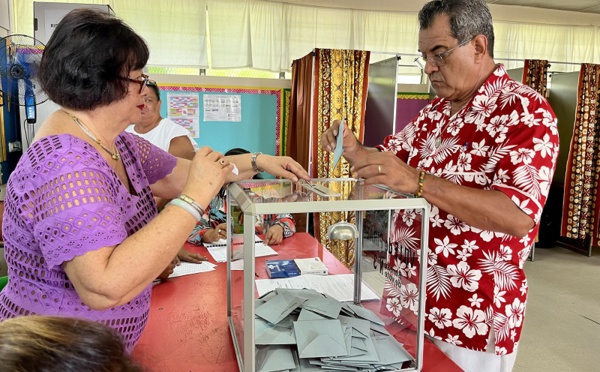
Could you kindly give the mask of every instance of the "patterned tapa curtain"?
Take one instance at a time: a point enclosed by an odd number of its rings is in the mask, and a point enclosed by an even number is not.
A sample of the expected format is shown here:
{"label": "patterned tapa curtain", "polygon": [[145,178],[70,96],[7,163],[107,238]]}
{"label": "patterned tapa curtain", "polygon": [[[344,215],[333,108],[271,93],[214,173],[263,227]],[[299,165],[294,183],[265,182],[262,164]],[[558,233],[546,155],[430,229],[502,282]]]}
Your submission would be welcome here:
{"label": "patterned tapa curtain", "polygon": [[522,79],[522,83],[529,86],[534,89],[543,96],[547,98],[548,96],[547,85],[549,62],[546,60],[525,60],[525,62]]}
{"label": "patterned tapa curtain", "polygon": [[[366,51],[321,49],[315,49],[315,74],[313,99],[312,164],[312,174],[319,178],[342,178],[350,176],[349,164],[342,158],[337,167],[333,169],[333,154],[323,150],[319,143],[322,133],[329,128],[332,122],[343,118],[355,136],[362,142],[364,135],[364,118],[368,85],[368,71],[370,52]],[[354,251],[355,241],[327,241],[325,237],[328,227],[332,224],[339,221],[356,222],[354,213],[342,212],[315,214],[315,236],[326,247],[343,263],[350,268],[354,262]],[[346,196],[350,194],[350,190],[335,190]]]}
{"label": "patterned tapa curtain", "polygon": [[597,202],[600,171],[600,163],[598,155],[600,138],[599,128],[599,99],[598,88],[600,84],[600,65],[582,64],[579,77],[578,92],[575,120],[566,169],[565,182],[565,196],[563,202],[563,217],[561,235],[566,237],[589,242],[593,245],[598,245],[599,202]]}

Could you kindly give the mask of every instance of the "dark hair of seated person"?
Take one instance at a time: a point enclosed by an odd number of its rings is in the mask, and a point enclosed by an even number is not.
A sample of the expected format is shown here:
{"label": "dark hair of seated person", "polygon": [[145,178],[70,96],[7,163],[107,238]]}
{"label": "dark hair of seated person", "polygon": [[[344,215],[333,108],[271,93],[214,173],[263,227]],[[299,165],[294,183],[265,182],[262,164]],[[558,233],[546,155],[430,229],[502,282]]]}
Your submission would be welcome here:
{"label": "dark hair of seated person", "polygon": [[90,110],[113,103],[126,97],[130,82],[127,77],[131,71],[141,69],[146,65],[149,57],[149,50],[143,39],[121,20],[107,13],[92,9],[75,9],[67,14],[61,21],[61,27],[56,28],[44,49],[39,70],[39,77],[41,86],[51,100],[63,107],[79,110]]}
{"label": "dark hair of seated person", "polygon": [[[233,148],[229,150],[223,155],[227,156],[236,155],[240,155],[249,153],[251,152],[247,150],[242,148]],[[262,179],[262,177],[259,173],[255,175],[254,175],[253,179]]]}
{"label": "dark hair of seated person", "polygon": [[21,372],[141,372],[142,368],[135,364],[127,353],[120,337],[115,331],[101,323],[78,319],[64,317],[31,315],[17,317],[0,322],[0,371]]}

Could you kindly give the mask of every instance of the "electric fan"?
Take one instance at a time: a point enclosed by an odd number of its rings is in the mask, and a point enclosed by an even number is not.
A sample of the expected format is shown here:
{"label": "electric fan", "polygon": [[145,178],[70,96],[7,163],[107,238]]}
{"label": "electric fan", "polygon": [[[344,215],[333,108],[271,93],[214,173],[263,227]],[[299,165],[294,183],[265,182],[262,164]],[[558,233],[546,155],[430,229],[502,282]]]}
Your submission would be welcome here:
{"label": "electric fan", "polygon": [[43,43],[29,36],[21,34],[13,34],[0,39],[0,76],[2,80],[2,90],[4,93],[4,103],[16,105],[25,107],[26,121],[33,125],[36,121],[36,105],[44,102],[48,99],[46,95],[43,91],[38,81],[38,73],[44,47]]}

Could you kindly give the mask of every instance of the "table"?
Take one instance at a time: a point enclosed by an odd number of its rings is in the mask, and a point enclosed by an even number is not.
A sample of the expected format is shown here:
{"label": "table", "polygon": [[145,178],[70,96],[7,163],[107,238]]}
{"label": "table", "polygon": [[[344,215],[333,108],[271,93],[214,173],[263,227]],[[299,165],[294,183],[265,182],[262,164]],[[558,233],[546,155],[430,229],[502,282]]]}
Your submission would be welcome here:
{"label": "table", "polygon": [[[174,278],[155,286],[152,291],[151,306],[148,322],[145,330],[133,353],[133,358],[149,372],[200,372],[210,372],[214,371],[233,372],[238,371],[237,361],[227,319],[227,298],[226,263],[219,263],[214,271]],[[268,278],[264,268],[265,260],[277,257],[281,259],[321,256],[331,273],[342,273],[349,270],[318,243],[313,237],[306,233],[297,233],[292,237],[286,239],[278,246],[273,247],[280,255],[256,258],[257,275],[261,278]],[[462,370],[449,359],[432,343],[426,340],[424,351],[424,362],[423,371],[458,372]],[[186,244],[185,248],[204,255],[215,264],[206,248]]]}

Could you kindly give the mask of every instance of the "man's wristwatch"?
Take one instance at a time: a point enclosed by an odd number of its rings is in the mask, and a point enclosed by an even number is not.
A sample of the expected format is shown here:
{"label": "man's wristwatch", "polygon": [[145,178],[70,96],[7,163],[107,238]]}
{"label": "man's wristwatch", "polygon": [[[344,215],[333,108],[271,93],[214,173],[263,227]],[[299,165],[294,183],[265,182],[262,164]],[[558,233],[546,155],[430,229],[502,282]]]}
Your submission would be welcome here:
{"label": "man's wristwatch", "polygon": [[254,172],[259,173],[263,171],[259,169],[256,162],[258,155],[260,155],[263,153],[261,152],[254,152],[253,154],[252,152],[251,163],[252,167]]}

